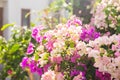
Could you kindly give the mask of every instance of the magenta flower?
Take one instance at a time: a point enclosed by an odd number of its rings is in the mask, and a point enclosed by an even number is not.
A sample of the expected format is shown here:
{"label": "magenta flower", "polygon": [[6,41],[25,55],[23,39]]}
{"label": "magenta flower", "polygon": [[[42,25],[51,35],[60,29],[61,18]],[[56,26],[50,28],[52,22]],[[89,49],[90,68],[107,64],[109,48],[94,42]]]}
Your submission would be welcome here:
{"label": "magenta flower", "polygon": [[50,64],[46,64],[45,66],[44,64],[43,71],[46,72],[47,72],[50,66]]}
{"label": "magenta flower", "polygon": [[34,27],[32,30],[32,35],[31,33],[32,38],[33,38],[38,42],[40,43],[42,40],[42,36],[39,35],[41,34],[39,34],[42,29],[43,31],[44,27],[40,25],[41,26]]}
{"label": "magenta flower", "polygon": [[43,37],[39,35],[37,37],[36,35],[36,40],[39,44],[40,42],[41,44]]}
{"label": "magenta flower", "polygon": [[37,71],[37,67],[36,62],[32,60],[33,61],[30,61],[29,67],[31,72],[36,72]]}
{"label": "magenta flower", "polygon": [[39,31],[38,27],[34,27],[32,31],[32,38],[34,38],[35,39],[39,32]]}
{"label": "magenta flower", "polygon": [[82,31],[81,35],[80,36],[81,40],[86,41],[84,42],[89,42],[89,40],[94,40],[100,36],[100,33],[96,32],[94,27],[92,27],[88,29],[83,28]]}
{"label": "magenta flower", "polygon": [[49,40],[46,44],[46,47],[49,52],[51,52],[53,48],[53,45],[54,41],[53,40]]}
{"label": "magenta flower", "polygon": [[34,45],[30,42],[27,49],[27,54],[29,54],[29,55],[33,53],[34,51]]}
{"label": "magenta flower", "polygon": [[28,57],[24,57],[22,60],[22,63],[21,61],[20,66],[24,69],[26,66],[27,68],[29,64],[28,63]]}
{"label": "magenta flower", "polygon": [[98,72],[100,71],[96,70],[96,76],[97,80],[111,80],[111,75],[108,73],[104,73],[103,75],[103,72]]}
{"label": "magenta flower", "polygon": [[75,63],[78,58],[80,58],[80,55],[76,53],[74,54],[73,54],[71,58],[71,62]]}
{"label": "magenta flower", "polygon": [[73,70],[71,70],[70,75],[71,77],[76,76],[80,73],[80,71],[75,69]]}
{"label": "magenta flower", "polygon": [[43,73],[43,69],[41,68],[37,68],[37,70],[36,70],[39,75],[41,76]]}

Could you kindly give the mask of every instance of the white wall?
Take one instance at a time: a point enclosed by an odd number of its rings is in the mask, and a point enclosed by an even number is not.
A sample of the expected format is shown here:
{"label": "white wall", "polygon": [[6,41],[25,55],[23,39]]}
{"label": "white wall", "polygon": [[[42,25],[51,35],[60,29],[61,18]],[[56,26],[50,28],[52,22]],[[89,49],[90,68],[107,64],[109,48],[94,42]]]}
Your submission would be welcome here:
{"label": "white wall", "polygon": [[[9,9],[8,5],[9,6],[7,1],[4,1],[2,2],[3,6],[3,24],[9,23],[8,22],[9,17],[8,14],[9,10],[8,7]],[[9,29],[11,28],[6,29],[3,33],[3,35],[7,40],[9,37],[10,30]]]}
{"label": "white wall", "polygon": [[[12,23],[10,22],[15,22],[19,25],[21,25],[21,10],[22,8],[29,9],[32,11],[33,10],[41,10],[48,6],[48,0],[8,0],[9,2],[9,22]],[[31,16],[33,20],[33,18],[35,17]]]}
{"label": "white wall", "polygon": [[0,7],[2,7],[2,1],[0,0]]}
{"label": "white wall", "polygon": [[[38,11],[39,9],[39,11],[45,8],[49,5],[49,0],[8,0],[8,16],[5,17],[8,18],[8,22],[6,23],[11,23],[15,22],[17,25],[21,25],[21,10],[22,8],[26,9],[30,9],[31,11],[35,10]],[[8,35],[6,35],[8,39],[10,36],[10,31],[9,33],[10,29],[9,27],[9,30],[8,30],[4,33]],[[31,21],[33,22],[35,19],[35,15],[33,15],[35,14],[31,15]]]}

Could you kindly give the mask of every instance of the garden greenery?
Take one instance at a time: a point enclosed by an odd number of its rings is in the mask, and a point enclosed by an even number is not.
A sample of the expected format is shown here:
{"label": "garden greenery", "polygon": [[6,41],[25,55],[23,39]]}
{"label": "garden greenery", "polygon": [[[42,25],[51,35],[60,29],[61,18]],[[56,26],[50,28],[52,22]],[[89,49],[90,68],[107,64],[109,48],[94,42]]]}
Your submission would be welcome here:
{"label": "garden greenery", "polygon": [[0,71],[0,79],[5,80],[6,77],[10,77],[11,79],[12,80],[27,80],[28,75],[27,72],[22,70],[19,64],[24,56],[25,56],[25,54],[28,44],[30,40],[30,37],[31,31],[28,29],[21,28],[17,27],[13,27],[12,33],[13,32],[10,40],[6,41],[4,38],[0,37],[0,63],[3,67],[2,71]]}

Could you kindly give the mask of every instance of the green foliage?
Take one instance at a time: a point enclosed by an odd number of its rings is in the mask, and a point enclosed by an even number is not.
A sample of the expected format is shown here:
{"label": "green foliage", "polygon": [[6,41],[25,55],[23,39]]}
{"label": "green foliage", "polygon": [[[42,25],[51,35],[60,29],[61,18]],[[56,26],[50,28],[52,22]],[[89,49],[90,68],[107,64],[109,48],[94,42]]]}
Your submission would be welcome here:
{"label": "green foliage", "polygon": [[[84,55],[80,57],[76,63],[72,63],[71,61],[67,61],[67,60],[62,61],[60,65],[60,69],[61,69],[61,71],[63,71],[65,75],[66,73],[65,80],[74,80],[70,77],[70,73],[69,72],[71,71],[71,69],[75,69],[80,71],[85,71],[87,73],[85,75],[87,79],[87,80],[95,80],[95,70],[97,69],[93,65],[95,63],[94,58],[90,58],[90,57],[88,57],[88,55]],[[83,65],[77,65],[78,63],[83,63],[84,64],[84,66]],[[66,72],[64,72],[65,70]],[[75,66],[76,65],[76,66]],[[85,66],[86,66],[86,67]]]}
{"label": "green foliage", "polygon": [[67,47],[74,48],[75,46],[75,42],[71,40],[65,42],[66,46]]}
{"label": "green foliage", "polygon": [[[1,72],[0,73],[0,78],[3,80],[5,80],[6,77],[11,77],[11,80],[27,80],[27,76],[28,76],[26,71],[22,71],[24,70],[20,67],[20,63],[22,59],[25,55],[28,44],[30,40],[31,31],[27,29],[19,28],[19,29],[16,27],[12,27],[14,28],[12,32],[13,32],[13,33],[10,40],[6,41],[1,36],[0,39],[0,64],[4,65],[3,66],[3,68]],[[8,71],[11,71],[10,75],[9,73],[8,75]],[[3,30],[5,29],[4,27]]]}
{"label": "green foliage", "polygon": [[[108,29],[105,29],[103,33],[108,32],[108,31],[111,32],[111,36],[112,34],[116,34],[120,33],[120,19],[119,18],[120,12],[116,10],[116,7],[112,5],[108,5],[104,10],[104,11],[106,15],[106,19],[105,20],[108,27]],[[114,24],[114,27],[117,27],[115,29],[109,26],[112,24]],[[112,19],[109,18],[111,15]],[[115,25],[113,21],[117,22],[115,23]]]}
{"label": "green foliage", "polygon": [[50,4],[50,5],[49,9],[54,12],[56,12],[62,9],[65,9],[71,12],[72,12],[72,3],[66,3],[66,0],[57,0],[55,1]]}
{"label": "green foliage", "polygon": [[[102,45],[101,48],[105,49],[107,52],[107,56],[109,57],[113,57],[115,52],[116,51],[111,50],[111,47],[112,43],[111,45],[107,46],[109,45]],[[103,53],[101,53],[101,56],[103,56]]]}
{"label": "green foliage", "polygon": [[7,24],[3,25],[1,29],[2,31],[11,26],[14,26],[14,23],[10,23],[12,24]]}
{"label": "green foliage", "polygon": [[54,27],[60,23],[66,23],[67,19],[73,14],[72,1],[68,2],[66,1],[68,0],[54,0],[48,7],[41,11],[37,12],[32,12],[38,15],[36,18],[36,19],[32,24],[31,22],[31,25],[35,25],[33,23],[38,23],[39,22],[44,26],[49,29],[51,29],[56,28]]}
{"label": "green foliage", "polygon": [[118,26],[116,30],[117,35],[119,32],[120,34],[120,26]]}
{"label": "green foliage", "polygon": [[84,67],[82,66],[77,66],[76,69],[80,71],[84,71]]}

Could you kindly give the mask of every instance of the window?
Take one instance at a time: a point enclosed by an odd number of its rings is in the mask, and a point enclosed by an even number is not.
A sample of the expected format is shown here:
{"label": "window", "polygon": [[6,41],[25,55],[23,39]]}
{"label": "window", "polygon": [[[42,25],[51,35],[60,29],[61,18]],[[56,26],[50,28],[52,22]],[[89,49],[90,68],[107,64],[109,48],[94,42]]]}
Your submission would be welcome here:
{"label": "window", "polygon": [[21,19],[22,17],[21,22],[22,26],[25,26],[30,27],[30,15],[29,15],[26,17],[25,17],[28,12],[29,14],[30,10],[31,9],[22,9],[21,12]]}
{"label": "window", "polygon": [[[1,28],[3,25],[3,9],[4,8],[0,7],[0,28],[1,30]],[[2,31],[0,30],[0,36],[1,34],[2,36]]]}

